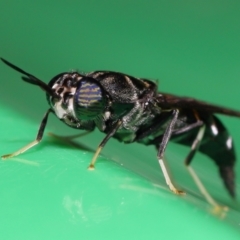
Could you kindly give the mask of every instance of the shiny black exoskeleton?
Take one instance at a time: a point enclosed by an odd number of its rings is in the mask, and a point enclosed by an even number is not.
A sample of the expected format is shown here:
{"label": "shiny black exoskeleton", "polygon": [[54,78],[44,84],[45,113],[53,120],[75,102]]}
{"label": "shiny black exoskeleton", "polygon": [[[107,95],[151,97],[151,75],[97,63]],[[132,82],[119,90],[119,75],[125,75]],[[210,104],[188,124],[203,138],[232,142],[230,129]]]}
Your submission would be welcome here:
{"label": "shiny black exoskeleton", "polygon": [[182,193],[174,187],[168,174],[163,161],[164,152],[167,145],[168,141],[173,141],[183,145],[191,146],[191,150],[185,160],[185,164],[188,166],[193,158],[197,150],[207,155],[215,162],[219,169],[219,172],[229,193],[233,196],[235,195],[234,184],[234,165],[236,158],[232,140],[228,132],[219,119],[213,114],[217,113],[232,116],[240,117],[240,112],[213,105],[190,98],[180,97],[165,93],[158,92],[156,84],[146,79],[136,78],[122,73],[107,71],[98,71],[82,74],[75,72],[70,72],[62,73],[56,76],[47,85],[32,75],[15,66],[2,58],[4,63],[21,73],[25,75],[22,79],[27,82],[38,86],[46,92],[50,108],[45,115],[42,121],[36,140],[18,151],[8,155],[4,155],[3,158],[13,157],[25,151],[38,143],[42,138],[44,129],[46,125],[48,116],[50,112],[54,113],[59,119],[69,126],[78,129],[93,131],[95,127],[107,135],[100,144],[94,156],[89,168],[93,168],[98,155],[108,140],[112,137],[117,139],[122,142],[127,143],[138,142],[147,145],[155,145],[158,150],[158,160],[161,167],[167,183],[172,191],[176,193]]}

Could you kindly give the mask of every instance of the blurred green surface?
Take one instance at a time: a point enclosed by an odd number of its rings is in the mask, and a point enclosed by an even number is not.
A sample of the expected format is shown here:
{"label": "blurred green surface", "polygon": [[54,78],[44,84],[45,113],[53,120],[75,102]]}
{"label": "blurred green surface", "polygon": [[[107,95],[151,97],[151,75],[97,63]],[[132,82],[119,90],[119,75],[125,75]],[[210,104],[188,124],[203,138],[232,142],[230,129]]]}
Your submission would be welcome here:
{"label": "blurred green surface", "polygon": [[[208,158],[198,154],[193,164],[202,180],[217,201],[230,207],[225,217],[221,219],[210,212],[211,208],[202,197],[183,166],[183,160],[189,150],[172,144],[167,149],[166,157],[175,180],[180,188],[189,193],[183,197],[174,196],[167,188],[156,160],[156,152],[154,148],[136,144],[124,145],[114,140],[110,141],[99,158],[95,171],[88,171],[87,167],[99,142],[104,136],[97,132],[73,142],[66,142],[48,135],[48,131],[65,136],[78,133],[65,126],[55,117],[51,116],[42,143],[24,154],[7,161],[0,161],[0,239],[161,239],[239,239],[240,234],[239,227],[240,222],[239,199],[232,201],[223,187],[215,166]],[[0,0],[0,55],[27,71],[47,82],[58,73],[75,69],[80,71],[109,70],[124,72],[134,76],[143,77],[159,81],[159,87],[162,91],[191,96],[239,110],[240,64],[240,19],[239,15],[240,3],[232,0],[228,1],[123,1],[119,2],[107,1],[4,1]],[[0,127],[0,154],[6,154],[18,149],[34,139],[42,117],[48,106],[43,92],[36,87],[22,82],[19,74],[0,63],[1,98]],[[238,119],[222,117],[222,121],[227,125],[234,139],[237,153],[240,157],[240,132]],[[239,162],[236,166],[238,196],[239,194]]]}

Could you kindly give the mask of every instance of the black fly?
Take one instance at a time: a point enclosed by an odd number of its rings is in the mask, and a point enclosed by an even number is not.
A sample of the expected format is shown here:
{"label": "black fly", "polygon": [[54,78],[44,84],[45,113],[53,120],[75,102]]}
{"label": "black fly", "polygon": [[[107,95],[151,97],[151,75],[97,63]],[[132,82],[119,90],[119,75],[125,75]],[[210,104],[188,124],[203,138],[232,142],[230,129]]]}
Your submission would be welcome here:
{"label": "black fly", "polygon": [[138,142],[147,145],[155,145],[158,150],[157,158],[165,178],[167,184],[172,192],[179,194],[184,193],[174,186],[167,171],[163,160],[165,151],[167,144],[170,140],[180,144],[190,146],[191,149],[185,160],[185,163],[193,177],[197,177],[189,165],[197,150],[210,157],[216,164],[219,170],[220,175],[228,191],[233,198],[235,194],[234,173],[234,166],[236,157],[231,137],[227,130],[221,122],[214,114],[222,114],[231,116],[240,117],[240,112],[210,104],[190,98],[177,96],[165,93],[158,92],[156,84],[146,79],[137,78],[121,73],[109,71],[96,71],[85,74],[81,74],[77,72],[65,72],[57,75],[47,84],[37,78],[5,60],[0,59],[6,64],[17,71],[25,75],[21,79],[27,82],[38,86],[46,92],[48,102],[50,106],[45,115],[41,123],[36,139],[21,149],[11,154],[2,156],[3,159],[9,158],[21,154],[41,141],[49,113],[53,113],[62,121],[70,127],[89,131],[93,131],[95,127],[106,134],[106,136],[99,145],[91,162],[89,168],[93,169],[97,158],[102,149],[111,137],[115,138],[122,142],[127,143]]}

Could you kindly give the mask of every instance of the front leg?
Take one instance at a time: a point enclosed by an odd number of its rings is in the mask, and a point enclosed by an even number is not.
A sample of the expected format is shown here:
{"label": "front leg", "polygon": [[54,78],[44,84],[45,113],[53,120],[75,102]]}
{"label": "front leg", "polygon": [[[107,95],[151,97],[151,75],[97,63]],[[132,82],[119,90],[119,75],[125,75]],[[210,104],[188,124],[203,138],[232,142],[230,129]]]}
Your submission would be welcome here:
{"label": "front leg", "polygon": [[44,131],[46,126],[49,113],[53,111],[50,109],[49,109],[44,116],[44,117],[41,122],[36,139],[28,144],[22,148],[10,154],[3,155],[2,158],[3,159],[5,159],[13,157],[23,153],[34,146],[38,144],[42,139]]}

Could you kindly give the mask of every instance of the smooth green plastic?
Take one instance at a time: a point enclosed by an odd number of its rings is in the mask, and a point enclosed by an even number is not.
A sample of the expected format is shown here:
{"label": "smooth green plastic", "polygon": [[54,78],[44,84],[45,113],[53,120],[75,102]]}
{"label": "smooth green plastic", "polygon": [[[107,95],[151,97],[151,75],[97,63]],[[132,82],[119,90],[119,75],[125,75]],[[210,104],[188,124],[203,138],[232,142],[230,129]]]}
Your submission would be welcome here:
{"label": "smooth green plastic", "polygon": [[[166,159],[174,179],[179,188],[187,192],[186,196],[177,196],[171,193],[167,187],[156,159],[156,151],[154,147],[135,144],[125,145],[114,140],[110,140],[98,159],[95,171],[86,170],[97,146],[104,136],[98,131],[73,141],[68,141],[48,135],[49,132],[64,136],[80,133],[62,124],[55,116],[51,115],[42,142],[27,152],[12,159],[0,162],[0,239],[8,240],[13,239],[134,239],[219,239],[240,239],[240,230],[239,196],[233,201],[227,194],[213,162],[202,154],[197,154],[192,165],[211,194],[220,203],[230,208],[225,214],[214,214],[212,208],[202,196],[184,167],[183,161],[189,149],[172,144],[167,147]],[[143,77],[158,81],[160,91],[190,96],[240,110],[240,32],[239,3],[235,1],[157,1],[43,1],[38,2],[30,1],[0,1],[0,56],[47,82],[58,73],[75,69],[80,71],[109,70],[124,72],[134,76]],[[19,74],[0,62],[0,155],[11,153],[35,139],[41,119],[48,108],[45,95],[38,87],[22,82]],[[220,117],[234,138],[237,155],[240,156],[240,119]],[[239,161],[236,165],[236,190],[239,195]]]}

